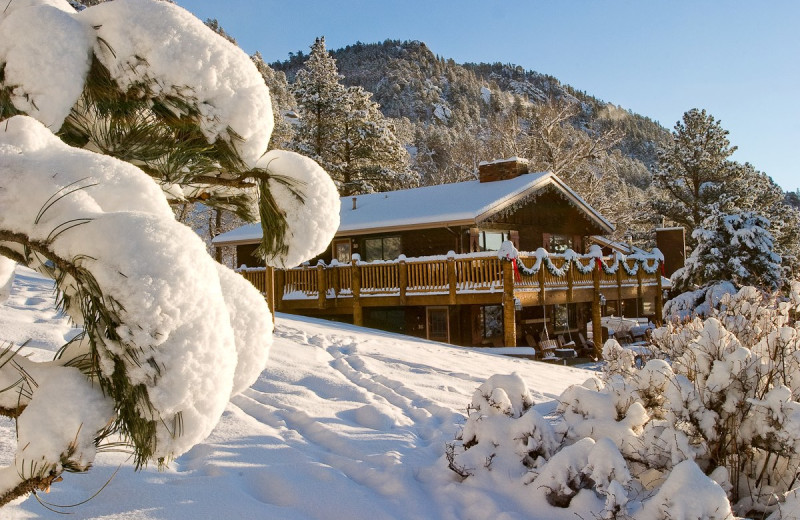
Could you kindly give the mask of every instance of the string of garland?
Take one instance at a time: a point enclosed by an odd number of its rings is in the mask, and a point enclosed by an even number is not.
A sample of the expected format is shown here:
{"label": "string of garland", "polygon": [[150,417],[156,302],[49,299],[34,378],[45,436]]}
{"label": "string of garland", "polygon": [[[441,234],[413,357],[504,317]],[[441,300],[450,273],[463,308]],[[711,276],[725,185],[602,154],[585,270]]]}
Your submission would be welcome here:
{"label": "string of garland", "polygon": [[[532,276],[537,275],[543,264],[551,275],[558,277],[565,277],[572,266],[581,274],[589,274],[597,268],[601,270],[608,275],[614,275],[618,272],[620,264],[628,276],[636,276],[640,268],[647,274],[657,274],[659,267],[659,259],[655,257],[649,258],[640,256],[630,257],[615,253],[613,264],[609,265],[600,257],[592,254],[586,255],[580,255],[569,249],[564,254],[564,262],[561,267],[556,266],[551,257],[544,249],[540,248],[535,253],[536,260],[531,267],[526,267],[519,257],[509,258],[519,275]],[[588,263],[584,265],[580,259],[589,259]],[[633,260],[633,267],[629,266],[627,260]]]}

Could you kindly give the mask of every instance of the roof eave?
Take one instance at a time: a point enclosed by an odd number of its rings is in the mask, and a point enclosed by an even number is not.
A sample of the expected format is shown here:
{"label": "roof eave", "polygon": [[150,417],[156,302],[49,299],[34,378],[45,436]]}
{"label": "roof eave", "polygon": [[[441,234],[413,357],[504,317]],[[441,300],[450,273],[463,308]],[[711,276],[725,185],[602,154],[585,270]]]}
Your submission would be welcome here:
{"label": "roof eave", "polygon": [[612,233],[615,227],[598,212],[593,208],[556,175],[551,172],[545,172],[546,174],[541,177],[534,183],[530,185],[519,193],[493,206],[476,216],[475,221],[479,222],[486,219],[492,215],[501,211],[534,192],[538,191],[549,184],[553,185],[563,193],[594,222],[607,233]]}

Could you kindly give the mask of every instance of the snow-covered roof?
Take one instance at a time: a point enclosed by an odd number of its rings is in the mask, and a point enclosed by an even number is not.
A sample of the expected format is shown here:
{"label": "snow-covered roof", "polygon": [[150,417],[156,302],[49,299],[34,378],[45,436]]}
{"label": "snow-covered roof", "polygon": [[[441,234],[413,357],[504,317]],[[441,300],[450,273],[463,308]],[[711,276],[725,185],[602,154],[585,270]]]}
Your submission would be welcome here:
{"label": "snow-covered roof", "polygon": [[[550,172],[541,172],[521,175],[513,179],[481,183],[477,180],[394,191],[368,194],[341,198],[340,223],[337,235],[354,235],[412,229],[422,229],[458,225],[474,225],[529,195],[549,186],[558,190],[600,227],[610,233],[614,229],[612,224],[590,206],[559,178]],[[246,225],[218,236],[212,241],[216,245],[231,245],[255,242],[261,240],[261,226],[257,223]],[[354,197],[356,209],[352,209]]]}

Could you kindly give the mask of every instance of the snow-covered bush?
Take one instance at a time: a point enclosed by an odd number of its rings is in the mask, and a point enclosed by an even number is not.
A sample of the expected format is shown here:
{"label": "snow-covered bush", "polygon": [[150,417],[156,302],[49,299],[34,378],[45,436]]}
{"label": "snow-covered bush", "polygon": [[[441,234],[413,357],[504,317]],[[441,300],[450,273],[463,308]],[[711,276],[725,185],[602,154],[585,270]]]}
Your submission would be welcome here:
{"label": "snow-covered bush", "polygon": [[[723,295],[709,317],[680,323],[675,322],[654,331],[653,342],[662,359],[652,359],[637,371],[632,354],[610,339],[603,348],[609,366],[601,378],[591,378],[582,385],[569,387],[559,398],[558,416],[539,429],[553,431],[559,446],[538,452],[534,463],[520,461],[514,466],[512,457],[497,458],[517,446],[519,430],[514,423],[536,411],[532,408],[523,415],[511,413],[489,413],[477,395],[502,395],[499,379],[484,384],[476,395],[466,424],[450,451],[457,468],[469,468],[460,474],[468,478],[480,472],[497,470],[498,460],[506,461],[502,472],[520,474],[519,478],[531,487],[531,493],[544,493],[549,504],[565,507],[584,489],[591,490],[606,504],[595,512],[607,518],[731,518],[732,512],[780,518],[800,518],[796,513],[800,460],[800,328],[794,318],[800,307],[800,283],[793,283],[789,298],[746,287],[736,293]],[[516,394],[528,392],[516,380],[511,387]],[[481,466],[478,462],[489,457],[492,463]]]}
{"label": "snow-covered bush", "polygon": [[[448,458],[451,468],[464,478],[471,475],[480,468],[490,468],[496,465],[503,468],[516,467],[517,472],[535,466],[540,457],[549,457],[557,446],[554,433],[548,422],[532,408],[533,399],[524,382],[518,375],[493,375],[476,390],[468,410],[468,421],[458,438],[460,443],[449,445]],[[503,442],[510,437],[512,442]]]}
{"label": "snow-covered bush", "polygon": [[[212,432],[230,397],[248,387],[265,366],[273,327],[264,298],[245,280],[213,261],[198,236],[174,219],[169,200],[198,201],[247,213],[257,202],[265,233],[264,252],[273,264],[295,264],[325,249],[338,225],[338,195],[330,178],[316,163],[291,152],[266,151],[273,123],[268,89],[249,57],[175,4],[153,0],[116,0],[76,12],[65,0],[13,0],[0,16],[0,254],[55,279],[61,308],[85,331],[62,349],[51,363],[35,363],[7,349],[0,354],[0,413],[16,419],[18,442],[13,464],[0,470],[0,505],[36,489],[47,489],[65,471],[86,471],[103,443],[121,441],[131,447],[137,467],[166,461],[185,452]],[[0,297],[7,288],[6,264],[0,264]]]}

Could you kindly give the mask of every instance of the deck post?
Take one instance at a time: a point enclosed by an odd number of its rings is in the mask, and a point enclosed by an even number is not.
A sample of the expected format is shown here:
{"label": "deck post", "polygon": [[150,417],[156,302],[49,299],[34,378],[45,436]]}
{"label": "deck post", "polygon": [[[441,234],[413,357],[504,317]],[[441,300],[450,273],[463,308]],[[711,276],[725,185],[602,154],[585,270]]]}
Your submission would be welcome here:
{"label": "deck post", "polygon": [[363,309],[360,300],[361,278],[361,272],[359,264],[359,259],[355,254],[352,263],[352,286],[353,308],[353,324],[357,326],[363,326]]}
{"label": "deck post", "polygon": [[644,291],[643,290],[643,266],[639,264],[637,271],[637,316],[641,316],[643,313]]}
{"label": "deck post", "polygon": [[540,304],[544,306],[546,302],[546,295],[545,286],[546,288],[545,280],[545,276],[546,262],[542,261],[538,272],[539,294]]}
{"label": "deck post", "polygon": [[517,345],[516,330],[516,312],[514,298],[514,279],[512,267],[512,263],[507,261],[502,262],[503,276],[503,296],[502,300],[504,321],[504,345],[513,347]]}
{"label": "deck post", "polygon": [[[602,349],[603,345],[601,317],[602,317],[600,301],[600,292],[601,266],[598,264],[597,268],[593,270],[593,282],[592,317],[592,322],[593,340],[595,347],[595,354],[598,359],[602,357]],[[603,260],[598,259],[598,263]]]}
{"label": "deck post", "polygon": [[661,271],[661,261],[659,261],[659,265],[657,269],[655,274],[657,281],[657,291],[655,299],[655,325],[660,327],[663,323],[663,291]]}
{"label": "deck post", "polygon": [[449,290],[449,301],[450,305],[455,305],[456,303],[457,284],[455,262],[455,257],[448,255],[447,260],[447,270]]}
{"label": "deck post", "polygon": [[282,310],[282,303],[283,297],[285,290],[285,274],[286,274],[284,269],[277,269],[275,272],[275,283],[274,290],[275,296],[273,313],[278,312]]}
{"label": "deck post", "polygon": [[567,302],[572,303],[574,299],[574,273],[575,267],[574,263],[571,263],[569,268],[567,272]]}
{"label": "deck post", "polygon": [[316,265],[317,275],[318,305],[318,308],[324,309],[326,305],[327,287],[325,266],[321,262]]}
{"label": "deck post", "polygon": [[275,269],[271,266],[266,266],[264,276],[264,291],[265,295],[272,319],[274,325],[275,317]]}
{"label": "deck post", "polygon": [[408,284],[408,267],[405,256],[401,255],[399,258],[399,296],[401,305],[406,305],[407,301],[407,296],[406,296]]}

